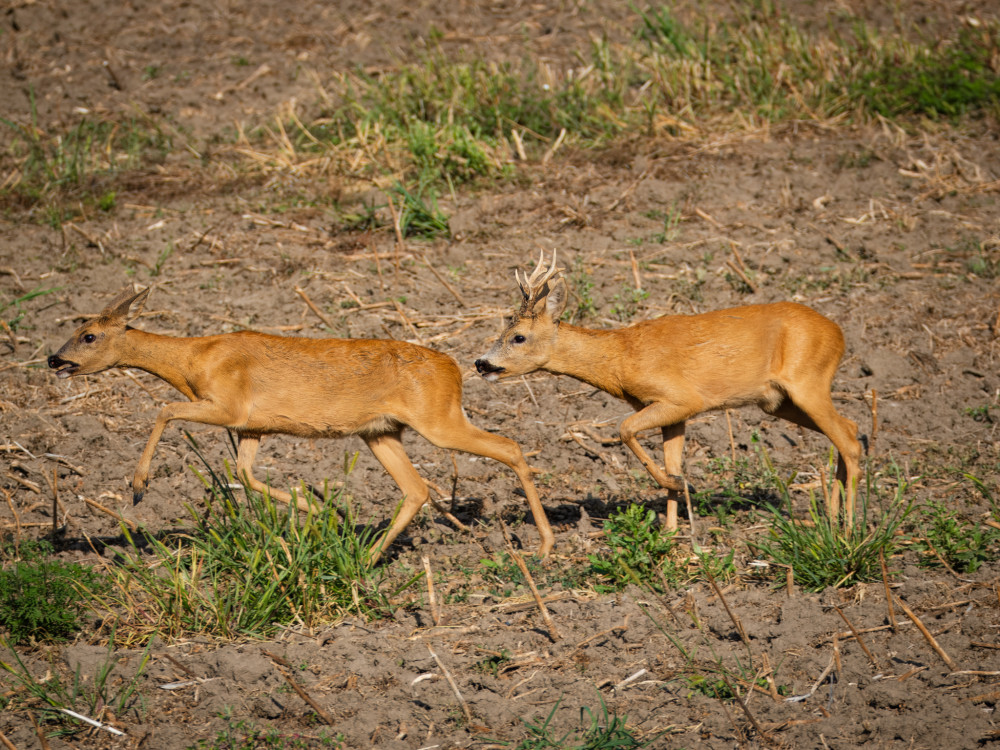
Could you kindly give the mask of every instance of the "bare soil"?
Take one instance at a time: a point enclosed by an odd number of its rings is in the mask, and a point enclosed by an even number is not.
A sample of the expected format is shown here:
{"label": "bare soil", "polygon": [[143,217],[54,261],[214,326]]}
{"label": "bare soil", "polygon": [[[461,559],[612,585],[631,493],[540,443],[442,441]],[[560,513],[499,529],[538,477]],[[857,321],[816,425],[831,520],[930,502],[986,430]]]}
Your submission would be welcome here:
{"label": "bare soil", "polygon": [[[561,265],[593,280],[594,327],[757,302],[799,299],[840,323],[849,344],[834,386],[837,407],[871,437],[873,477],[882,482],[898,466],[917,501],[939,500],[980,524],[990,509],[962,473],[974,474],[996,493],[1000,474],[998,304],[1000,151],[995,128],[981,122],[909,132],[890,126],[857,129],[814,122],[692,139],[644,138],[600,151],[561,150],[548,164],[518,164],[519,178],[441,197],[454,238],[396,246],[392,231],[364,235],[342,231],[328,198],[356,202],[363,191],[335,179],[276,178],[186,166],[195,152],[208,163],[236,129],[270,121],[292,99],[302,117],[318,106],[323,79],[357,65],[379,72],[419,58],[433,35],[446,53],[508,58],[533,55],[560,69],[576,65],[595,35],[625,42],[636,24],[625,3],[515,3],[257,2],[63,3],[41,0],[4,3],[0,109],[8,119],[54,129],[88,113],[149,112],[188,150],[116,183],[117,207],[109,213],[90,208],[60,230],[16,210],[0,222],[0,294],[5,302],[36,286],[60,290],[27,304],[22,329],[0,345],[0,486],[8,496],[0,522],[41,536],[50,527],[53,492],[58,494],[63,556],[92,561],[86,537],[116,545],[118,523],[83,501],[93,499],[152,529],[172,528],[204,500],[195,456],[178,427],[167,428],[144,503],[132,508],[127,485],[158,408],[179,396],[145,373],[110,373],[62,382],[46,369],[43,359],[127,283],[156,286],[138,327],[183,336],[244,329],[310,336],[391,337],[423,343],[452,355],[465,370],[465,402],[474,423],[518,440],[539,470],[539,489],[558,538],[550,569],[577,568],[601,548],[600,521],[622,502],[661,502],[631,453],[609,439],[629,407],[574,380],[541,374],[491,387],[476,376],[471,363],[488,348],[515,300],[513,268],[530,266],[540,250],[558,251]],[[914,552],[890,560],[896,593],[920,617],[958,668],[951,669],[904,616],[890,630],[882,582],[790,597],[753,572],[744,540],[765,532],[759,513],[742,512],[733,526],[711,536],[712,518],[695,519],[720,554],[735,544],[741,577],[723,596],[749,638],[745,646],[718,596],[705,584],[662,598],[637,589],[614,595],[543,583],[559,638],[553,638],[524,588],[507,597],[476,577],[480,560],[501,553],[500,517],[528,552],[538,541],[513,474],[498,464],[437,450],[412,433],[406,445],[421,472],[440,487],[456,487],[455,511],[474,531],[464,535],[428,509],[398,543],[392,565],[415,572],[428,556],[444,600],[442,625],[435,627],[421,592],[390,621],[341,623],[319,632],[286,631],[271,643],[200,640],[158,644],[141,684],[147,710],[122,722],[123,739],[96,732],[50,746],[183,748],[215,737],[229,714],[313,743],[324,723],[286,684],[269,653],[282,657],[351,748],[469,747],[519,739],[551,713],[555,736],[580,725],[582,710],[606,706],[657,747],[977,748],[1000,739],[994,712],[1000,693],[1000,565],[992,560],[971,577],[918,566]],[[829,442],[759,413],[732,413],[735,451],[755,461],[750,435],[757,433],[781,473],[809,486],[828,459]],[[778,684],[801,696],[833,662],[836,675],[802,703],[752,692],[746,711],[692,689],[679,642],[702,664],[771,664]],[[265,440],[256,465],[277,484],[341,479],[345,455],[364,449],[361,441],[317,442],[281,437]],[[687,478],[699,488],[720,480],[710,461],[731,453],[725,414],[709,414],[692,421],[686,453]],[[396,487],[366,451],[346,484],[363,520],[385,525],[398,498]],[[900,13],[926,34],[988,10],[989,4],[903,2]],[[789,8],[811,24],[868,13],[868,23],[889,25],[897,20],[865,3],[815,2]],[[85,635],[74,644],[37,655],[91,672],[106,650]],[[0,729],[18,749],[40,746],[26,715],[0,715]],[[224,431],[185,424],[218,467],[230,456]],[[332,332],[305,306],[299,287],[336,322]],[[468,720],[430,649],[453,676],[473,718]],[[194,675],[207,681],[175,692],[157,686]],[[663,213],[681,212],[675,235],[663,239]],[[629,310],[624,300],[637,281],[649,295]],[[511,659],[492,672],[482,663],[505,651]],[[755,285],[751,291],[732,267],[742,261]],[[137,651],[125,654],[121,674],[138,665]],[[855,640],[834,605],[864,634]],[[449,278],[455,294],[441,283],[427,263]]]}

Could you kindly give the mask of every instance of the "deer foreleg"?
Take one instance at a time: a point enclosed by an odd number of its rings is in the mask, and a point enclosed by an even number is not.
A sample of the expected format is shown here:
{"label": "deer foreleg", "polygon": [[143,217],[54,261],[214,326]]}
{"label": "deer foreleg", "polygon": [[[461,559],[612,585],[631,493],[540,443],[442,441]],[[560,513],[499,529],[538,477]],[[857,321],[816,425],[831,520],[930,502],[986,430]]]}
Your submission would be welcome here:
{"label": "deer foreleg", "polygon": [[168,422],[179,419],[199,423],[222,426],[232,426],[233,417],[229,410],[209,401],[197,401],[195,402],[181,402],[168,404],[162,408],[157,417],[152,431],[137,465],[132,483],[134,505],[140,503],[148,486],[151,462],[157,445]]}
{"label": "deer foreleg", "polygon": [[[646,470],[661,487],[668,490],[667,511],[667,528],[672,530],[677,528],[677,495],[685,489],[684,481],[681,475],[681,453],[683,448],[684,420],[693,413],[689,410],[681,410],[675,405],[655,402],[623,420],[619,430],[622,441],[640,461]],[[664,437],[665,471],[654,461],[639,443],[636,436],[640,431],[660,427]]]}

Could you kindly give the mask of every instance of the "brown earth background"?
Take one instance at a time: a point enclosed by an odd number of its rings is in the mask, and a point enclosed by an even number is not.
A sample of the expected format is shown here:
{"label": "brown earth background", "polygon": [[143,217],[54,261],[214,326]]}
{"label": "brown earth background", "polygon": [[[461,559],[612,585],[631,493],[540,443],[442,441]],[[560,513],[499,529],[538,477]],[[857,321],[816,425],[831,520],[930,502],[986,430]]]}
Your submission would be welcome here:
{"label": "brown earth background", "polygon": [[[878,428],[869,470],[891,495],[897,467],[915,501],[941,500],[963,517],[981,524],[991,509],[963,474],[973,474],[995,493],[1000,469],[1000,437],[988,416],[1000,397],[997,276],[970,272],[970,259],[1000,263],[1000,159],[995,122],[903,129],[886,123],[858,126],[809,120],[723,132],[661,132],[594,151],[565,146],[548,158],[514,162],[516,177],[438,196],[453,237],[397,244],[392,230],[346,231],[332,205],[360,205],[382,194],[330,171],[252,165],[234,134],[275,125],[281,112],[306,120],[323,105],[325,80],[359,66],[374,75],[419,60],[432,40],[447,56],[511,60],[531,56],[560,71],[578,66],[596,37],[623,44],[635,32],[636,12],[619,2],[296,3],[136,2],[122,3],[19,1],[2,6],[0,113],[9,121],[55,131],[83,118],[142,113],[169,131],[176,147],[162,163],[114,177],[114,210],[84,206],[60,228],[15,206],[0,221],[0,301],[39,287],[59,290],[26,303],[25,324],[0,344],[0,484],[11,499],[0,520],[41,536],[52,523],[52,493],[58,492],[64,559],[95,561],[83,538],[115,539],[119,523],[84,502],[93,499],[152,530],[174,527],[203,501],[204,487],[188,467],[200,463],[176,425],[165,431],[145,502],[132,508],[127,483],[160,404],[177,398],[166,384],[140,372],[113,372],[63,382],[47,371],[43,359],[126,284],[155,287],[137,327],[181,337],[238,330],[412,340],[451,354],[464,369],[466,406],[474,423],[516,439],[530,456],[558,542],[548,568],[573,568],[601,549],[601,521],[622,503],[660,500],[633,455],[611,439],[629,407],[572,379],[538,374],[493,386],[478,379],[471,365],[498,333],[515,299],[513,269],[529,267],[542,249],[593,282],[594,327],[620,326],[623,289],[642,285],[631,320],[794,298],[840,323],[848,348],[834,385],[836,407],[871,435],[876,392]],[[474,529],[465,535],[427,508],[401,539],[390,562],[402,577],[429,557],[442,599],[442,625],[435,628],[421,588],[393,619],[365,623],[351,618],[321,630],[288,629],[272,642],[158,641],[140,684],[146,710],[118,718],[122,739],[98,731],[50,741],[52,747],[184,748],[215,737],[233,716],[317,747],[322,721],[286,684],[267,652],[282,656],[351,748],[481,747],[523,739],[527,723],[546,720],[558,737],[604,705],[657,748],[977,748],[997,743],[1000,604],[995,560],[968,577],[919,566],[912,552],[891,559],[895,594],[916,611],[958,668],[949,668],[907,620],[888,630],[883,582],[790,597],[756,572],[744,540],[767,532],[760,515],[746,511],[708,540],[719,555],[735,547],[739,577],[723,594],[746,632],[755,665],[765,658],[793,695],[808,692],[837,653],[837,676],[800,704],[750,692],[747,713],[691,689],[675,639],[703,660],[734,665],[747,656],[733,621],[710,586],[700,583],[661,598],[636,588],[615,595],[541,582],[559,638],[553,641],[524,586],[503,595],[465,572],[502,553],[501,517],[527,552],[538,543],[512,473],[495,463],[438,450],[410,432],[406,446],[422,474],[442,488],[456,487],[455,513]],[[357,439],[315,442],[277,436],[264,441],[256,466],[277,484],[343,479],[344,456],[362,451],[345,487],[365,523],[385,524],[398,498],[397,488]],[[903,24],[915,34],[946,34],[967,16],[992,18],[990,2],[904,2],[891,6],[819,1],[784,6],[807,28],[862,20],[878,29]],[[731,414],[735,451],[755,462],[754,433],[784,477],[795,472],[801,510],[830,454],[827,440],[748,410]],[[724,413],[693,420],[684,459],[689,481],[700,490],[720,479],[710,463],[732,450]],[[81,668],[86,675],[106,656],[106,633],[24,653],[33,670]],[[18,749],[41,747],[25,711],[0,715],[0,729]],[[224,431],[185,424],[214,466],[231,457]],[[453,676],[472,714],[468,721],[429,646]],[[727,15],[728,5],[678,6],[677,14]],[[664,222],[654,214],[679,211],[675,235],[657,242]],[[476,668],[491,652],[511,656],[496,674]],[[121,680],[135,671],[142,649],[122,651]],[[175,692],[157,686],[192,675],[207,682]],[[860,629],[877,628],[854,641],[835,605]],[[308,308],[298,288],[327,314],[332,330]],[[755,280],[752,291],[737,276],[737,255]]]}

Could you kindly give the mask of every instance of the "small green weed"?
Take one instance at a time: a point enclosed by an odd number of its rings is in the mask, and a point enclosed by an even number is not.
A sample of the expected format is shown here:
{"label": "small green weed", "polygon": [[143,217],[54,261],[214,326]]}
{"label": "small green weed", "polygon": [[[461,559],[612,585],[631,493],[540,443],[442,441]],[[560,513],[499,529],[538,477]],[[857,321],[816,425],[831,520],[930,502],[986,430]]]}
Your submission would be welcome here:
{"label": "small green weed", "polygon": [[[44,288],[38,287],[8,302],[0,304],[0,317],[5,320],[10,329],[15,330],[26,328],[25,318],[28,311],[22,306],[26,303],[35,299],[60,291],[61,288]],[[14,317],[7,317],[12,314],[7,311],[13,308]]]}
{"label": "small green weed", "polygon": [[[131,712],[139,722],[145,710],[144,702],[138,690],[138,683],[150,658],[151,639],[142,655],[134,676],[130,680],[119,676],[112,679],[112,673],[123,657],[114,655],[114,635],[112,634],[108,648],[108,658],[98,666],[94,675],[83,677],[79,663],[70,678],[66,678],[58,667],[52,665],[44,679],[36,679],[15,651],[8,652],[13,656],[13,663],[0,660],[0,668],[9,673],[23,694],[6,708],[17,711],[16,701],[27,700],[32,706],[42,704],[41,713],[43,720],[58,725],[53,734],[68,735],[89,731],[91,727],[67,715],[62,709],[67,709],[103,722],[106,712],[119,721]],[[0,647],[7,648],[7,644],[0,640]]]}
{"label": "small green weed", "polygon": [[[492,587],[492,593],[501,598],[509,597],[519,588],[527,584],[520,568],[507,552],[498,552],[491,558],[480,559],[483,580],[487,585]],[[524,560],[530,573],[534,576],[541,573],[539,561],[529,557]]]}
{"label": "small green weed", "polygon": [[447,216],[439,210],[433,188],[423,182],[411,191],[401,183],[396,183],[391,192],[400,199],[399,216],[400,231],[404,237],[418,237],[424,239],[431,239],[450,236],[450,230]]}
{"label": "small green weed", "polygon": [[662,231],[657,233],[652,236],[652,241],[662,244],[675,241],[678,237],[680,233],[679,227],[682,216],[681,210],[674,203],[666,212],[658,211],[650,212],[647,216],[654,219],[662,219],[663,225]]}
{"label": "small green weed", "polygon": [[665,530],[658,522],[655,512],[640,505],[632,504],[614,513],[604,524],[606,550],[598,555],[588,555],[591,573],[600,576],[604,582],[595,587],[599,590],[620,590],[633,583],[661,593],[676,588],[684,582],[696,578],[706,570],[719,580],[726,580],[734,574],[733,552],[720,558],[706,552],[693,558],[679,549],[674,539],[675,532]]}
{"label": "small green weed", "polygon": [[97,200],[97,205],[98,209],[104,212],[111,212],[115,207],[117,203],[117,193],[113,189],[100,196]]}
{"label": "small green weed", "polygon": [[649,290],[637,289],[626,284],[622,286],[621,291],[613,297],[613,304],[611,308],[611,313],[619,320],[623,322],[628,322],[637,314],[641,305],[649,296]]}
{"label": "small green weed", "polygon": [[511,662],[511,654],[506,650],[501,650],[500,652],[492,654],[485,659],[473,665],[473,670],[486,674],[494,675],[494,677],[498,675],[502,667]]}
{"label": "small green weed", "polygon": [[[691,692],[730,703],[737,698],[733,688],[734,679],[727,679],[715,673],[709,674],[698,674],[685,675],[681,678],[691,690]],[[767,689],[769,684],[766,679],[762,678],[753,679],[753,675],[746,675],[741,679],[735,680],[738,684],[747,685],[754,684],[759,687]],[[776,690],[779,695],[787,695],[790,691],[787,685],[777,685]]]}
{"label": "small green weed", "polygon": [[563,313],[563,319],[570,323],[591,318],[596,315],[597,310],[593,296],[594,284],[592,275],[585,269],[581,257],[577,256],[573,262],[571,272],[566,276],[569,290],[576,303],[575,308],[567,306],[567,310]]}
{"label": "small green weed", "polygon": [[629,750],[650,747],[661,738],[659,734],[643,741],[627,724],[627,716],[619,716],[615,713],[610,713],[602,697],[600,712],[595,712],[586,706],[580,710],[580,728],[570,730],[561,736],[555,736],[550,727],[561,701],[556,704],[543,721],[533,723],[525,720],[528,736],[515,745],[503,743],[517,750]]}
{"label": "small green weed", "polygon": [[967,407],[965,410],[965,414],[970,417],[976,422],[988,424],[992,424],[994,420],[990,412],[991,406],[990,404],[985,404],[974,407]]}
{"label": "small green weed", "polygon": [[339,215],[341,225],[334,231],[355,232],[361,233],[378,229],[382,225],[378,213],[379,209],[384,208],[386,204],[377,205],[373,202],[369,204],[363,204],[358,211],[342,211]]}
{"label": "small green weed", "polygon": [[[92,594],[100,595],[108,586],[105,579],[90,567],[45,558],[52,554],[52,546],[46,542],[22,543],[19,548],[20,558],[4,569],[0,570],[0,628],[6,631],[10,644],[17,645],[33,640],[55,642],[66,641],[82,629],[87,597]],[[0,559],[15,554],[12,544],[6,542]]]}

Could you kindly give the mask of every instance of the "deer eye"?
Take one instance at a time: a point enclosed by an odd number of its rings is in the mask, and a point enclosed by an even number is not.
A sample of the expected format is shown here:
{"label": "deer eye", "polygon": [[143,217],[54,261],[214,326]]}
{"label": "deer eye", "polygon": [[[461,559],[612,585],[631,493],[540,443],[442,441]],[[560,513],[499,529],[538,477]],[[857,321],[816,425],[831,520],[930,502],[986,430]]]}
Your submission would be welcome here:
{"label": "deer eye", "polygon": [[82,336],[82,341],[88,344],[92,343],[96,340],[97,336],[91,333],[87,333]]}
{"label": "deer eye", "polygon": [[523,335],[519,334],[513,337],[512,341],[516,344],[521,344],[525,342],[527,338]]}

